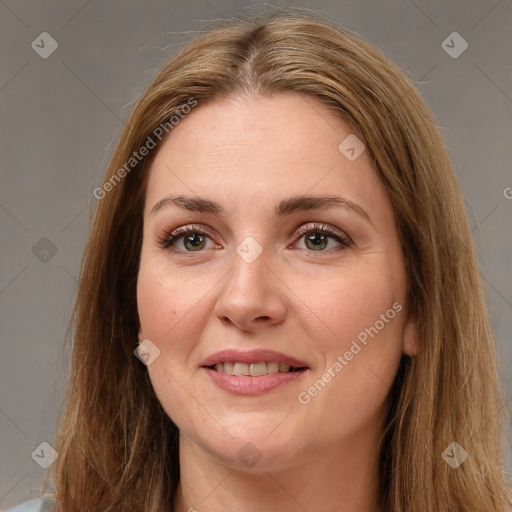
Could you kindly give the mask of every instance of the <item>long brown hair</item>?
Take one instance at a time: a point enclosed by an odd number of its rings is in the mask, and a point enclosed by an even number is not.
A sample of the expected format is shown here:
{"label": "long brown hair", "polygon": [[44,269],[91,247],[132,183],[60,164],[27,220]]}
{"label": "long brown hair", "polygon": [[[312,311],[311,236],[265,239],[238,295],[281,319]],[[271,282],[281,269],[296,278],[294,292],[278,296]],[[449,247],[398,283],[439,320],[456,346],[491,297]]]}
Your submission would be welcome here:
{"label": "long brown hair", "polygon": [[[200,106],[218,98],[249,93],[267,96],[288,91],[319,100],[358,128],[393,205],[408,278],[408,307],[418,320],[418,356],[404,357],[390,393],[387,422],[381,446],[381,493],[385,511],[392,512],[509,512],[512,500],[504,473],[501,444],[503,407],[495,345],[488,318],[478,264],[458,182],[433,116],[406,75],[378,50],[357,35],[321,15],[305,9],[289,8],[217,22],[179,52],[162,70],[141,97],[126,124],[106,174],[83,259],[74,314],[72,354],[68,393],[54,445],[60,456],[51,468],[60,512],[171,510],[179,478],[178,430],[159,404],[144,366],[134,355],[138,326],[136,287],[142,236],[142,215],[149,167],[161,141],[140,161],[128,163],[159,127],[193,100]],[[466,461],[454,469],[441,456],[456,441],[468,454]]]}

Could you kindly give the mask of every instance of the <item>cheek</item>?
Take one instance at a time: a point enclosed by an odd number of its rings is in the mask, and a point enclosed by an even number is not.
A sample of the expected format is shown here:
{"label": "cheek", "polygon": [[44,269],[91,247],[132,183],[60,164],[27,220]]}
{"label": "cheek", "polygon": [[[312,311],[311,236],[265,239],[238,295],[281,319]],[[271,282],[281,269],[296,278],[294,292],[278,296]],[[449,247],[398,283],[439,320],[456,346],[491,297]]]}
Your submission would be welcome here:
{"label": "cheek", "polygon": [[325,435],[338,428],[340,417],[344,418],[343,429],[354,430],[368,422],[378,414],[388,395],[401,358],[405,305],[404,273],[398,265],[378,265],[374,263],[365,268],[361,267],[360,271],[353,271],[325,281],[324,293],[311,294],[312,308],[329,328],[331,337],[317,338],[317,348],[323,357],[322,365],[305,386],[299,401],[313,417],[325,418]]}
{"label": "cheek", "polygon": [[144,337],[152,339],[161,344],[168,344],[170,339],[183,338],[184,334],[183,329],[194,327],[193,323],[187,322],[188,317],[196,310],[201,307],[201,300],[204,294],[204,287],[201,279],[198,279],[189,273],[185,274],[175,267],[171,270],[166,258],[159,254],[152,255],[150,251],[143,248],[137,284],[137,303],[141,330]]}
{"label": "cheek", "polygon": [[[357,268],[352,267],[345,272],[334,273],[327,278],[315,282],[313,288],[311,282],[293,283],[294,289],[302,289],[298,294],[302,297],[307,297],[304,301],[323,323],[323,330],[327,335],[323,352],[330,353],[344,348],[347,342],[357,337],[364,329],[373,326],[378,320],[381,327],[380,317],[386,313],[396,301],[402,305],[405,299],[404,274],[398,265],[392,266],[384,263],[370,262]],[[392,310],[388,316],[393,316],[393,320],[385,323],[385,330],[396,335],[401,329],[402,319],[395,316],[396,311]]]}
{"label": "cheek", "polygon": [[202,410],[195,410],[196,403],[189,397],[198,395],[190,380],[187,368],[187,359],[191,349],[190,339],[198,339],[202,327],[197,321],[197,309],[200,305],[200,299],[204,294],[197,282],[184,275],[174,267],[171,274],[168,264],[161,255],[153,255],[143,247],[137,283],[137,299],[141,339],[148,338],[155,343],[160,351],[159,355],[147,368],[148,373],[156,396],[169,417],[185,431],[191,430],[191,419],[194,415],[201,416]]}

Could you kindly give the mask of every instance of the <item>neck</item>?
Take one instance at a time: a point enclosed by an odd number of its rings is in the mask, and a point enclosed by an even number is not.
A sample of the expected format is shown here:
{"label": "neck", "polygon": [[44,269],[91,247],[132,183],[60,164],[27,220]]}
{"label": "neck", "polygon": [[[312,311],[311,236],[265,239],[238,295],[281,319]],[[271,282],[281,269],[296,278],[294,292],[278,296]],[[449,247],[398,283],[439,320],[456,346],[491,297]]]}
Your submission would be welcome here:
{"label": "neck", "polygon": [[381,510],[379,495],[379,461],[378,439],[375,435],[374,443],[368,443],[368,432],[355,434],[350,440],[345,440],[336,448],[329,446],[322,451],[316,450],[302,455],[295,465],[268,471],[242,470],[232,468],[205,451],[191,440],[180,433],[180,482],[174,502],[174,512],[197,512],[201,510],[212,512],[243,510],[247,512],[259,512],[263,510],[268,512],[318,510],[337,512],[377,512]]}

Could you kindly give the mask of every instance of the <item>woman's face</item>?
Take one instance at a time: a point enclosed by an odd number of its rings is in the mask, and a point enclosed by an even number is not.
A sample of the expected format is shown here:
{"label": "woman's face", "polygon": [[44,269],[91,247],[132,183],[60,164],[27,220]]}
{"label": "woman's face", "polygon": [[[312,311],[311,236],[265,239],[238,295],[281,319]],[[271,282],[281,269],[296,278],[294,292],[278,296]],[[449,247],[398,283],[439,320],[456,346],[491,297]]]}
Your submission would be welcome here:
{"label": "woman's face", "polygon": [[[257,459],[258,469],[283,468],[337,447],[362,447],[381,432],[386,399],[403,353],[413,354],[414,326],[406,317],[406,275],[391,204],[372,164],[370,156],[355,136],[354,129],[316,100],[293,94],[280,94],[271,98],[229,99],[200,105],[176,126],[157,154],[150,170],[144,213],[144,231],[137,292],[140,327],[139,337],[151,354],[148,369],[158,400],[191,445],[232,467],[250,467]],[[287,362],[300,371],[273,373]],[[217,361],[224,361],[218,370],[207,368]]]}

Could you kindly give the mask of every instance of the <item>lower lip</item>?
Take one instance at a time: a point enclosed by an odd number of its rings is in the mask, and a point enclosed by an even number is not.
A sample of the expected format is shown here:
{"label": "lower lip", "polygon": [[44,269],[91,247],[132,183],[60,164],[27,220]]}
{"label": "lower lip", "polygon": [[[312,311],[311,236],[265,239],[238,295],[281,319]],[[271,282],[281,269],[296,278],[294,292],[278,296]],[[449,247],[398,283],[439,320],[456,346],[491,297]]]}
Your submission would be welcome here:
{"label": "lower lip", "polygon": [[203,367],[214,383],[222,389],[237,395],[258,395],[272,390],[284,384],[297,381],[309,369],[304,369],[292,372],[281,372],[254,377],[250,376],[235,376],[207,368]]}

